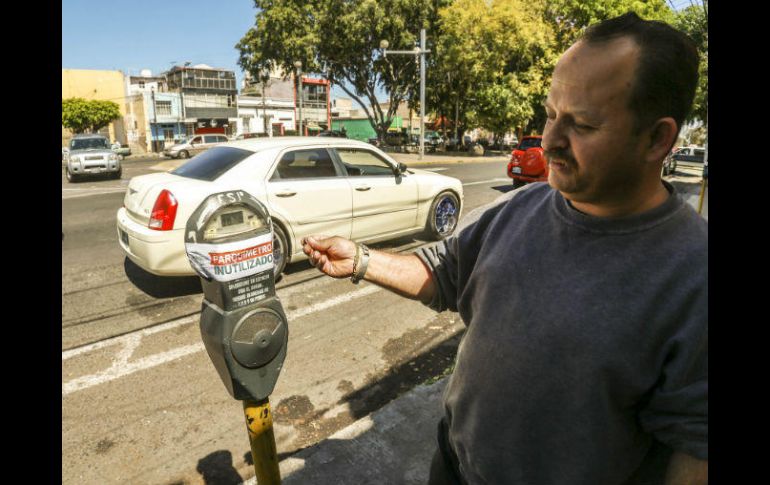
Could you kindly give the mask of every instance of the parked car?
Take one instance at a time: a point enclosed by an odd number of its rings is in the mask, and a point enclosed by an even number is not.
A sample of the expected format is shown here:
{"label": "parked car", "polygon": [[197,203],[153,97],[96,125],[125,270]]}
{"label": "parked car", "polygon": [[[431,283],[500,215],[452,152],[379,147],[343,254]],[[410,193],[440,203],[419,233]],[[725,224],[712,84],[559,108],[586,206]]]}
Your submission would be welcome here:
{"label": "parked car", "polygon": [[63,155],[66,162],[66,179],[72,183],[85,176],[107,174],[116,179],[120,178],[122,174],[122,167],[118,155],[112,151],[110,141],[104,136],[96,134],[78,134],[71,139],[68,149]]}
{"label": "parked car", "polygon": [[185,159],[200,153],[220,144],[225,143],[229,141],[225,135],[217,134],[205,134],[201,135],[195,135],[190,137],[182,142],[175,144],[168,148],[164,149],[163,154],[168,157]]}
{"label": "parked car", "polygon": [[513,187],[519,187],[529,182],[544,181],[548,180],[548,164],[543,154],[543,150],[541,144],[542,136],[524,136],[519,144],[513,150],[511,154],[511,159],[507,168],[507,175],[513,179]]}
{"label": "parked car", "polygon": [[131,155],[130,147],[126,144],[120,144],[119,142],[115,142],[111,145],[111,149],[118,155],[121,160],[125,157]]}
{"label": "parked car", "polygon": [[275,271],[278,276],[287,263],[305,259],[300,242],[304,237],[314,234],[337,235],[363,242],[381,241],[423,231],[432,239],[441,239],[455,232],[461,209],[463,190],[460,180],[427,171],[408,168],[372,145],[360,141],[331,137],[278,137],[250,139],[226,143],[198,155],[171,172],[150,174],[132,178],[124,198],[124,207],[117,211],[118,242],[129,259],[148,272],[162,276],[194,275],[184,250],[184,229],[191,214],[206,197],[213,193],[239,189],[247,191],[268,207],[274,226],[274,247]]}
{"label": "parked car", "polygon": [[701,147],[679,147],[672,150],[670,154],[664,159],[663,166],[663,176],[674,174],[679,163],[684,162],[685,164],[698,163],[703,164],[705,157],[705,149]]}
{"label": "parked car", "polygon": [[675,161],[680,162],[703,163],[705,156],[705,149],[702,147],[680,147],[673,152],[671,156]]}

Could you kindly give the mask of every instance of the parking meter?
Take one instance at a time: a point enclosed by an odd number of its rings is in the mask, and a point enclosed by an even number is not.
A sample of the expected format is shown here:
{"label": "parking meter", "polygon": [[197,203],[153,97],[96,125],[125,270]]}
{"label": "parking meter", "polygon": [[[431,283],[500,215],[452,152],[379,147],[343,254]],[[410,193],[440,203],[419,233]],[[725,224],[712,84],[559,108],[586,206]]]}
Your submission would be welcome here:
{"label": "parking meter", "polygon": [[266,207],[245,191],[236,190],[214,194],[206,198],[188,220],[185,231],[185,248],[191,265],[200,276],[204,295],[200,324],[201,335],[207,352],[230,395],[242,401],[257,479],[260,485],[281,484],[280,473],[268,397],[272,393],[286,355],[288,338],[287,320],[280,301],[275,294],[272,224]]}
{"label": "parking meter", "polygon": [[202,338],[209,356],[231,396],[238,400],[263,400],[272,393],[286,355],[288,336],[287,320],[281,302],[276,296],[272,244],[272,224],[266,207],[245,191],[236,190],[211,195],[205,199],[188,220],[185,233],[185,246],[190,263],[200,276],[204,295],[200,325]]}

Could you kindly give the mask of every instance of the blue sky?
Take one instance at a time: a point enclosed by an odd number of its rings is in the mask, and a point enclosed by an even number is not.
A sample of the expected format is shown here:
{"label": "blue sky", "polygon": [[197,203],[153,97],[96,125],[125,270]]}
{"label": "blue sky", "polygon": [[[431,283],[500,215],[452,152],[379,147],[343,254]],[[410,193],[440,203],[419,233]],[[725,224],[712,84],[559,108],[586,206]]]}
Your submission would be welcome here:
{"label": "blue sky", "polygon": [[[116,2],[100,0],[62,0],[62,68],[77,69],[118,70],[130,75],[138,75],[142,69],[150,69],[155,76],[175,65],[182,65],[187,61],[235,71],[239,89],[243,75],[237,63],[238,52],[235,46],[255,22],[256,10],[252,0],[165,0],[133,0],[129,2]],[[333,92],[333,97],[346,96],[337,87]]]}
{"label": "blue sky", "polygon": [[242,75],[237,63],[238,53],[234,46],[254,23],[256,11],[251,0],[225,0],[216,2],[199,0],[168,0],[160,2],[156,0],[133,0],[129,2],[116,2],[100,0],[62,0],[62,68],[119,70],[130,75],[138,75],[142,69],[149,69],[156,75],[176,64],[182,65],[186,61],[235,70],[239,83]]}

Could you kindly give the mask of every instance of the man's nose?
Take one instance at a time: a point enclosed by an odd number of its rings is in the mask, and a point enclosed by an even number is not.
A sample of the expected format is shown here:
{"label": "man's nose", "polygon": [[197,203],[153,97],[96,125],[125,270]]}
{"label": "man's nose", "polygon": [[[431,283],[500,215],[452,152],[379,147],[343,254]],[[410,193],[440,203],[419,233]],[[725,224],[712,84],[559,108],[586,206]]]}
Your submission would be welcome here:
{"label": "man's nose", "polygon": [[542,148],[546,151],[564,149],[568,147],[568,140],[564,132],[563,125],[559,120],[548,120],[544,128],[541,143]]}

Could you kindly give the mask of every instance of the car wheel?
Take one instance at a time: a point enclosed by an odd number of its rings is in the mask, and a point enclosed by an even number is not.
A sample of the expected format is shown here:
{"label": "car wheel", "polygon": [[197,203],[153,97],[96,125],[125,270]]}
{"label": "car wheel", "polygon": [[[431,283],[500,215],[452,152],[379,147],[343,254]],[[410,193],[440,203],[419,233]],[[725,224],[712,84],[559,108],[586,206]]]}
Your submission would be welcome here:
{"label": "car wheel", "polygon": [[286,235],[280,226],[274,223],[273,224],[273,251],[274,271],[275,281],[277,282],[281,277],[287,263],[288,258],[287,255],[289,250]]}
{"label": "car wheel", "polygon": [[517,189],[524,186],[525,184],[526,183],[522,181],[514,178],[513,181],[513,189]]}
{"label": "car wheel", "polygon": [[122,166],[119,170],[112,175],[113,179],[121,179],[122,175]]}
{"label": "car wheel", "polygon": [[428,236],[434,240],[440,240],[451,235],[456,228],[459,216],[460,205],[457,197],[453,192],[446,191],[439,194],[434,200],[431,206],[426,224],[426,231]]}
{"label": "car wheel", "polygon": [[78,177],[74,174],[72,174],[67,168],[66,173],[66,177],[69,183],[75,183],[78,179]]}
{"label": "car wheel", "polygon": [[188,151],[184,150],[183,150],[179,152],[178,158],[183,159],[185,159],[189,157],[189,155]]}

